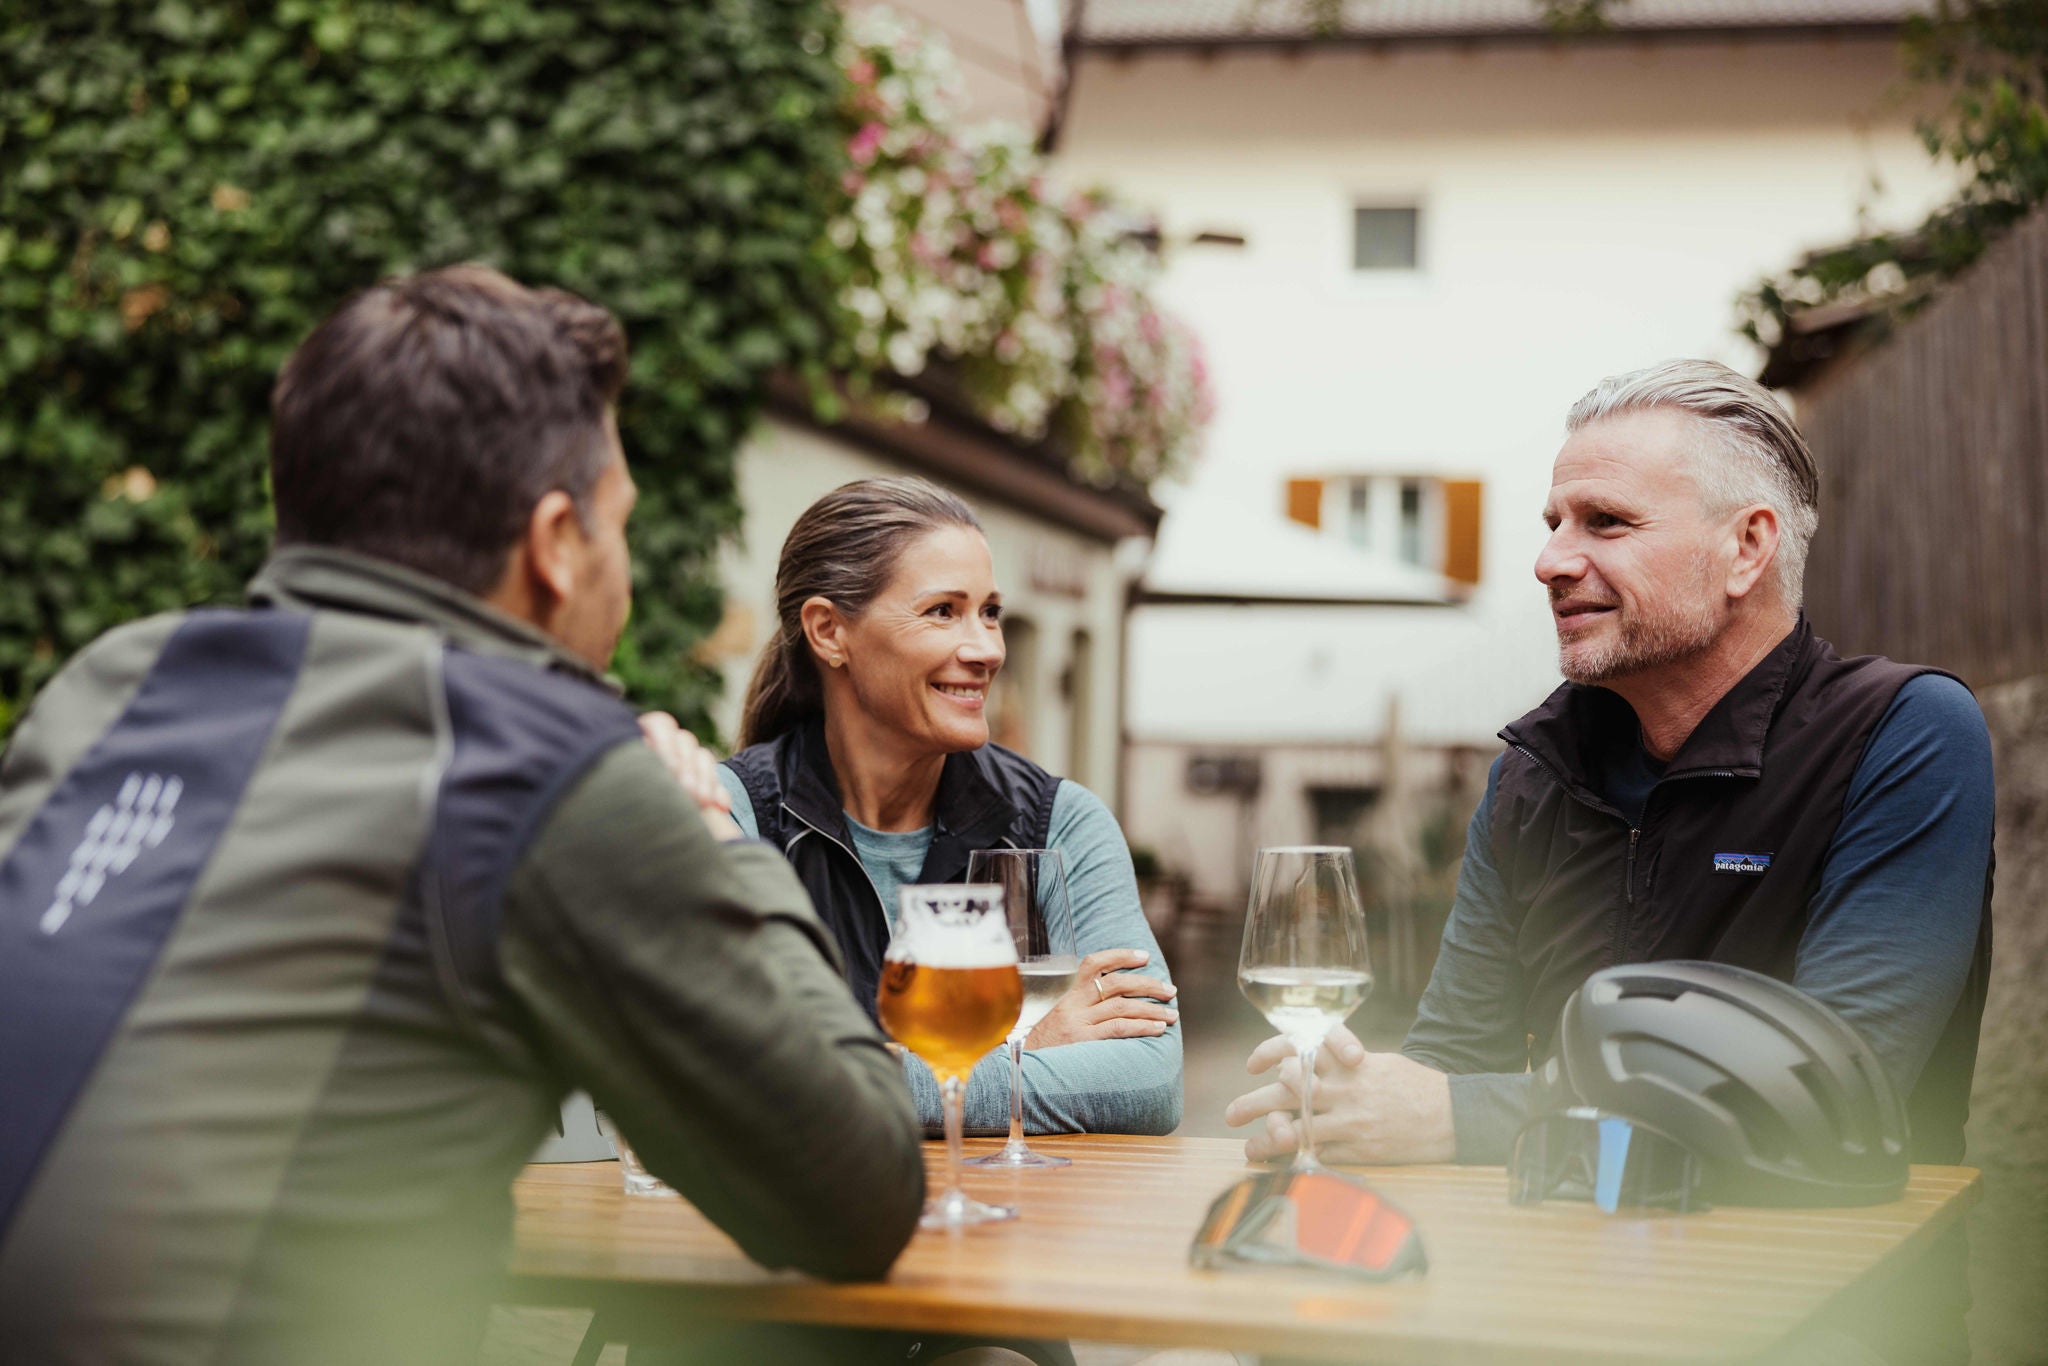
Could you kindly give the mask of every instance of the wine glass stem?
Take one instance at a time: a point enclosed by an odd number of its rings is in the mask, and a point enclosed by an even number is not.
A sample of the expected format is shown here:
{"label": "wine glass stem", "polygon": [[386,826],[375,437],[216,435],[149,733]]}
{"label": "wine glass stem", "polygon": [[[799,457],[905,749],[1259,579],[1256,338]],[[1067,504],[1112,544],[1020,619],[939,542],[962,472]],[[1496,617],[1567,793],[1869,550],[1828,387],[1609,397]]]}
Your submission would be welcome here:
{"label": "wine glass stem", "polygon": [[1311,1168],[1318,1165],[1314,1144],[1312,1124],[1316,1061],[1319,1044],[1312,1043],[1304,1048],[1298,1048],[1303,1077],[1302,1094],[1302,1137],[1297,1165],[1304,1168]]}
{"label": "wine glass stem", "polygon": [[962,1164],[964,1115],[964,1083],[958,1076],[947,1076],[942,1082],[942,1094],[947,1153],[946,1186],[941,1198],[943,1205],[956,1205],[965,1199],[962,1184]]}
{"label": "wine glass stem", "polygon": [[1021,1055],[1025,1036],[1020,1032],[1011,1034],[1009,1042],[1012,1065],[1012,1077],[1009,1137],[1007,1147],[1012,1150],[1021,1150],[1025,1145],[1023,1136]]}

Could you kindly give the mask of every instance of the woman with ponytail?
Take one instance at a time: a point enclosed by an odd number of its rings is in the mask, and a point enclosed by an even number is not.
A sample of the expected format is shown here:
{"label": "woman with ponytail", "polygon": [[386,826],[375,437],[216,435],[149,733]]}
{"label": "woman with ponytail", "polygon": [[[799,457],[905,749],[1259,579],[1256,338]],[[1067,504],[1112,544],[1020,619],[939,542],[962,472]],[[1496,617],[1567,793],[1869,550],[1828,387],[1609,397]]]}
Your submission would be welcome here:
{"label": "woman with ponytail", "polygon": [[[964,880],[971,851],[1006,846],[1062,850],[1082,962],[1077,985],[1027,1036],[1023,1060],[1026,1131],[1033,1133],[1088,1131],[1168,1134],[1181,1115],[1181,1045],[1172,983],[1141,912],[1131,860],[1116,819],[1092,793],[989,741],[986,702],[1004,658],[1001,606],[988,546],[973,512],[959,498],[920,478],[883,478],[848,483],[821,498],[800,516],[783,543],[776,579],[777,631],[765,647],[743,704],[739,751],[717,771],[742,832],[783,850],[839,947],[850,989],[871,1015],[900,885]],[[635,1349],[633,1366],[763,1360],[785,1363],[900,1362],[915,1357],[936,1366],[990,1366],[1001,1361],[1073,1366],[1067,1344],[756,1324],[706,1332],[680,1355]],[[1009,1124],[1010,1067],[1006,1051],[995,1051],[975,1068],[965,1094],[968,1130],[1002,1134]],[[940,1092],[927,1064],[907,1053],[901,1063],[927,1133],[941,1130]]]}
{"label": "woman with ponytail", "polygon": [[[1129,853],[1115,818],[1091,792],[988,740],[987,696],[1004,660],[1001,607],[988,546],[973,511],[958,497],[920,478],[878,478],[844,484],[801,514],[782,547],[776,581],[777,631],[765,649],[744,701],[739,751],[720,771],[743,832],[783,848],[839,945],[853,993],[871,1011],[900,885],[964,880],[970,852],[1006,845],[1063,851],[1082,965],[1077,987],[1027,1036],[1024,1063],[1027,1132],[1168,1133],[1181,1112],[1181,1052],[1173,985],[1141,912]],[[976,1068],[966,1094],[968,1130],[1004,1133],[1010,1112],[1008,1059],[997,1051]],[[928,1132],[941,1125],[940,1092],[927,1067],[912,1055],[905,1068]]]}

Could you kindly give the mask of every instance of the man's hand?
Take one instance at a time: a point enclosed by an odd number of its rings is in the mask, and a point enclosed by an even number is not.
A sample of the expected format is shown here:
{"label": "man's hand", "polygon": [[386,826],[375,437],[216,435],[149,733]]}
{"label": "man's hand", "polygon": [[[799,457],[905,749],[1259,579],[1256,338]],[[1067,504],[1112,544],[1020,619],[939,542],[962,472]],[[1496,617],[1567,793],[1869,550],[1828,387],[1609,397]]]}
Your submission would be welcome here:
{"label": "man's hand", "polygon": [[[1317,1051],[1314,1133],[1318,1155],[1333,1163],[1382,1164],[1451,1161],[1455,1150],[1447,1075],[1399,1054],[1368,1052],[1349,1030],[1338,1025]],[[1288,1040],[1276,1037],[1261,1044],[1249,1057],[1246,1070],[1256,1076],[1278,1068],[1278,1080],[1237,1098],[1225,1110],[1226,1123],[1239,1126],[1264,1118],[1264,1129],[1246,1141],[1247,1160],[1260,1161],[1293,1153],[1299,1145],[1300,1062]]]}
{"label": "man's hand", "polygon": [[1093,953],[1081,959],[1075,988],[1066,994],[1026,1037],[1026,1048],[1035,1049],[1088,1040],[1159,1036],[1179,1015],[1167,1003],[1177,995],[1177,989],[1161,981],[1121,970],[1145,965],[1150,956],[1142,950],[1115,949]]}
{"label": "man's hand", "polygon": [[743,837],[743,833],[731,815],[731,798],[717,776],[717,759],[670,715],[662,712],[648,712],[638,718],[643,738],[696,806],[713,836],[722,842]]}

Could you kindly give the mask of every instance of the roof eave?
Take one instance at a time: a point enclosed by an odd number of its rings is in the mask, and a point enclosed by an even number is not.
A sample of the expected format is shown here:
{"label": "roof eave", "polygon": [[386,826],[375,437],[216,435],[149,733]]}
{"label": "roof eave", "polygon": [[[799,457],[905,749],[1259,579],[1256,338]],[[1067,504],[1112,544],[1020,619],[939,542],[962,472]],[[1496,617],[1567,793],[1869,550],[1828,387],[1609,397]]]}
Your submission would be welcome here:
{"label": "roof eave", "polygon": [[1094,540],[1113,543],[1126,537],[1154,537],[1163,512],[1145,493],[1131,486],[1097,487],[1074,476],[1049,450],[1024,444],[956,409],[925,386],[900,385],[930,403],[930,416],[920,423],[895,420],[854,409],[835,422],[820,421],[804,383],[791,375],[773,376],[766,390],[767,408],[776,416],[831,435],[968,492],[985,496]]}
{"label": "roof eave", "polygon": [[1123,38],[1081,37],[1075,46],[1080,55],[1134,56],[1151,53],[1216,53],[1224,51],[1304,51],[1318,49],[1368,49],[1585,44],[1608,45],[1648,42],[1713,42],[1779,40],[1897,39],[1906,27],[1901,21],[1861,21],[1857,22],[1768,25],[1738,24],[1660,27],[1611,27],[1594,31],[1557,32],[1545,29],[1454,29],[1372,33],[1237,35],[1179,35]]}

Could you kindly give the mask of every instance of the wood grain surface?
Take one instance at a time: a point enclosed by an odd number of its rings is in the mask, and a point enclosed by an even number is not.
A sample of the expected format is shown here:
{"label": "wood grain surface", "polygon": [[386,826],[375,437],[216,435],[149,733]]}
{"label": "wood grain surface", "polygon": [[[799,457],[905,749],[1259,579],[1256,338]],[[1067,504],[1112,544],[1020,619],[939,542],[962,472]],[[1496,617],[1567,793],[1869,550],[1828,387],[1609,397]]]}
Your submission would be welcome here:
{"label": "wood grain surface", "polygon": [[[1293,1268],[1197,1272],[1186,1265],[1187,1243],[1213,1196],[1248,1171],[1234,1140],[1087,1135],[1033,1139],[1033,1145],[1074,1159],[1065,1170],[968,1175],[970,1194],[1020,1205],[1019,1221],[951,1234],[919,1233],[883,1284],[828,1285],[760,1269],[683,1200],[624,1196],[614,1163],[530,1167],[514,1186],[518,1212],[511,1295],[524,1303],[592,1306],[625,1334],[644,1335],[717,1317],[1210,1347],[1314,1358],[1387,1362],[1714,1361],[1749,1357],[1782,1341],[1853,1287],[1866,1287],[1906,1267],[1976,1199],[1977,1173],[1967,1168],[1916,1167],[1904,1200],[1867,1209],[1790,1211],[1724,1208],[1685,1216],[1608,1217],[1581,1203],[1510,1206],[1502,1169],[1443,1166],[1363,1169],[1366,1179],[1416,1217],[1430,1258],[1426,1276],[1381,1286]],[[926,1145],[932,1171],[943,1151]]]}

